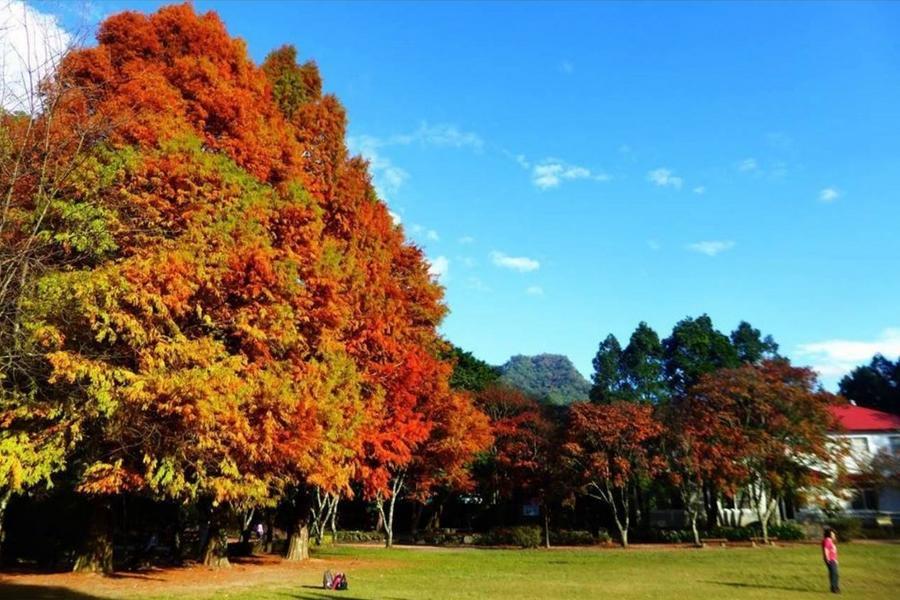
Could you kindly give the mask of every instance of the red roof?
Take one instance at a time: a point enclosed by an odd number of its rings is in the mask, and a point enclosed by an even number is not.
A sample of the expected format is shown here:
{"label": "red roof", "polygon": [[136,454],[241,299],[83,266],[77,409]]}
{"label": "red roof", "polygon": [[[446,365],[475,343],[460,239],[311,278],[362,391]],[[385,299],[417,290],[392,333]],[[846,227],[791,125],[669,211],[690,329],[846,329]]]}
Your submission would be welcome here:
{"label": "red roof", "polygon": [[835,406],[831,407],[832,412],[842,424],[844,429],[848,431],[900,431],[900,416],[895,415],[871,409],[847,404],[849,405]]}

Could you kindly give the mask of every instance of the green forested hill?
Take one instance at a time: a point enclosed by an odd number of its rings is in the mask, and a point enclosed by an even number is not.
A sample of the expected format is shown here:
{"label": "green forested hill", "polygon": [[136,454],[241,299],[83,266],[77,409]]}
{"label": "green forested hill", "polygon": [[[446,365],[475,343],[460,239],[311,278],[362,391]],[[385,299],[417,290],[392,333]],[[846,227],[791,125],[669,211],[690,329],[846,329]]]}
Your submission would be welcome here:
{"label": "green forested hill", "polygon": [[502,382],[520,389],[550,404],[557,405],[566,405],[576,401],[587,400],[590,384],[574,366],[567,356],[550,354],[543,354],[534,356],[515,355],[500,368]]}

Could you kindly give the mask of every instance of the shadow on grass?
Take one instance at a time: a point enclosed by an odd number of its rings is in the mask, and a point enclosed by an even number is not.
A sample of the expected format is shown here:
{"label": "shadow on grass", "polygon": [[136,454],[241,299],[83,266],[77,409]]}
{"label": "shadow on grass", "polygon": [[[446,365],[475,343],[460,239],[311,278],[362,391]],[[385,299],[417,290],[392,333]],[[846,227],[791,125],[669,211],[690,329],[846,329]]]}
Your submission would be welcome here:
{"label": "shadow on grass", "polygon": [[761,584],[741,582],[711,581],[701,581],[701,583],[705,583],[730,587],[735,588],[762,589],[797,592],[816,592],[821,590],[815,588],[805,587],[793,587]]}
{"label": "shadow on grass", "polygon": [[[336,598],[339,598],[343,600],[368,600],[358,596],[347,596],[343,595],[343,592],[327,592],[319,588],[320,592],[311,592],[289,593],[281,594],[285,597],[295,600],[320,600],[327,599],[332,600]],[[405,598],[389,598],[385,600],[409,600]],[[305,588],[309,588],[313,586],[302,586]]]}
{"label": "shadow on grass", "polygon": [[102,598],[61,587],[56,587],[18,584],[9,583],[0,581],[0,599],[7,600],[99,600]]}

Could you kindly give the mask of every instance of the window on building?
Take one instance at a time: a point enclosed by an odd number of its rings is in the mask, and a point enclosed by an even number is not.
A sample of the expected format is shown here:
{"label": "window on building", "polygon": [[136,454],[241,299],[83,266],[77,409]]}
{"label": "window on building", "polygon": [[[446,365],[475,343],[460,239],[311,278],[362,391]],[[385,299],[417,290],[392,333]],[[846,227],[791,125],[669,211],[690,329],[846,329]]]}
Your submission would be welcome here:
{"label": "window on building", "polygon": [[900,456],[900,436],[890,436],[889,440],[890,450],[892,454],[896,456]]}
{"label": "window on building", "polygon": [[878,510],[878,495],[876,490],[871,488],[855,489],[853,495],[851,502],[851,508],[855,510]]}
{"label": "window on building", "polygon": [[850,438],[851,450],[854,456],[861,457],[868,455],[869,451],[869,447],[868,438],[864,437],[854,437]]}

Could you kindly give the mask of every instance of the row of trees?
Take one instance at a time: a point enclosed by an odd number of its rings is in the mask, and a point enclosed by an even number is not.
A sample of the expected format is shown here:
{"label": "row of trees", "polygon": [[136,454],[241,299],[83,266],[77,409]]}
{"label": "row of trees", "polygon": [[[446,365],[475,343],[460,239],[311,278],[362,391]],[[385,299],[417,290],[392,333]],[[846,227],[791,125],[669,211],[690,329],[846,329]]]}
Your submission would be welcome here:
{"label": "row of trees", "polygon": [[[677,494],[677,505],[685,510],[696,542],[700,543],[698,520],[706,515],[705,527],[716,527],[719,499],[744,494],[755,511],[765,539],[779,500],[835,486],[837,474],[833,468],[842,451],[827,435],[838,427],[828,407],[842,400],[822,390],[811,370],[795,367],[777,355],[777,344],[744,322],[729,337],[715,330],[708,316],[680,321],[664,342],[646,323],[639,324],[624,350],[612,335],[602,341],[595,359],[591,402],[577,402],[564,409],[542,406],[517,390],[496,385],[489,372],[470,369],[468,376],[456,378],[471,384],[481,372],[477,400],[494,426],[494,445],[475,471],[483,498],[531,496],[539,500],[547,526],[552,506],[572,506],[579,496],[593,498],[606,506],[623,545],[627,545],[629,529],[654,505],[673,505],[669,498]],[[459,369],[472,364],[471,357],[463,357]]]}
{"label": "row of trees", "polygon": [[113,566],[112,507],[123,498],[192,509],[201,523],[201,560],[210,565],[227,563],[225,528],[239,514],[246,538],[256,510],[285,515],[288,558],[307,557],[310,525],[317,536],[335,521],[341,498],[363,498],[374,506],[390,546],[399,497],[419,507],[458,491],[488,503],[514,498],[538,498],[548,533],[553,511],[592,497],[607,505],[625,545],[631,524],[645,519],[649,496],[678,492],[695,528],[703,510],[714,522],[718,497],[747,490],[765,528],[778,498],[821,482],[817,465],[831,458],[824,434],[833,426],[827,407],[837,399],[819,390],[813,374],[778,357],[775,343],[744,322],[729,337],[715,330],[707,316],[681,321],[665,341],[641,323],[624,349],[612,335],[599,346],[589,401],[552,407],[496,382],[497,371],[446,344],[436,330],[447,309],[420,249],[408,243],[371,185],[365,161],[349,155],[345,143],[346,116],[337,98],[323,93],[321,77],[313,62],[298,63],[295,49],[282,47],[257,66],[214,14],[196,15],[189,6],[174,6],[148,16],[125,12],[102,23],[96,47],[67,52],[50,75],[32,85],[33,106],[0,116],[0,542],[5,508],[13,495],[37,497],[51,488],[90,504],[89,528],[74,564],[78,569],[107,571]]}
{"label": "row of trees", "polygon": [[89,535],[76,560],[77,569],[108,571],[112,566],[110,502],[124,495],[196,506],[204,522],[203,562],[226,563],[223,525],[229,514],[276,505],[291,509],[289,559],[306,557],[310,516],[322,513],[321,499],[360,494],[378,505],[390,544],[394,502],[401,492],[425,501],[437,487],[468,487],[467,463],[490,441],[488,421],[467,395],[450,388],[452,366],[437,328],[447,309],[420,249],[408,243],[371,184],[365,161],[349,154],[345,145],[346,115],[337,98],[322,93],[322,80],[314,62],[299,63],[291,46],[274,51],[260,67],[253,64],[242,41],[230,37],[218,17],[181,4],[148,16],[129,12],[110,17],[100,26],[95,47],[66,52],[49,76],[32,82],[30,107],[0,114],[0,519],[11,496],[56,486],[88,499],[93,506]]}

